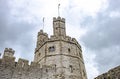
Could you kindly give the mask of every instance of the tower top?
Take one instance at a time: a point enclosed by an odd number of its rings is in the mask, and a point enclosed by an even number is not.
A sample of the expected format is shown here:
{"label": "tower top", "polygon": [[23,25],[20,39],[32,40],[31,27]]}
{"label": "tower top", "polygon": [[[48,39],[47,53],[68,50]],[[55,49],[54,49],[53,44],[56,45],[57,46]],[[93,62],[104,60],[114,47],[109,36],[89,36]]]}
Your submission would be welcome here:
{"label": "tower top", "polygon": [[5,48],[3,57],[8,56],[9,57],[13,57],[13,56],[15,52],[12,48]]}
{"label": "tower top", "polygon": [[61,18],[59,15],[56,19],[56,17],[53,17],[53,22],[60,21],[65,23],[65,18]]}
{"label": "tower top", "polygon": [[65,23],[65,19],[60,17],[59,15],[56,19],[54,16],[53,21],[53,32],[56,37],[62,36],[65,37],[66,35]]}

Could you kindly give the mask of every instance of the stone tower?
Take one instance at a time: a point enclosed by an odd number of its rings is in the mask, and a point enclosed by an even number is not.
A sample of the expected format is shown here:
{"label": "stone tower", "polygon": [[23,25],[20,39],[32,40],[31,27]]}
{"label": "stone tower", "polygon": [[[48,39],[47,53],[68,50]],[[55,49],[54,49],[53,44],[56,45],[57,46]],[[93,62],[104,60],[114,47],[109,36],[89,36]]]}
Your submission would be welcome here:
{"label": "stone tower", "polygon": [[[53,21],[53,35],[49,38],[48,39],[48,34],[43,32],[43,30],[40,30],[40,32],[38,32],[37,43],[35,51],[34,60],[34,62],[39,63],[41,66],[41,68],[46,66],[52,68],[53,70],[54,71],[50,71],[46,69],[47,74],[49,78],[50,79],[87,79],[87,77],[85,67],[84,61],[83,59],[81,46],[79,44],[76,40],[75,38],[72,38],[68,36],[66,36],[65,21],[65,19],[60,17],[55,18],[54,16]],[[40,78],[43,79],[47,79],[45,78]]]}
{"label": "stone tower", "polygon": [[7,56],[12,57],[13,57],[15,51],[11,48],[5,48],[3,57]]}

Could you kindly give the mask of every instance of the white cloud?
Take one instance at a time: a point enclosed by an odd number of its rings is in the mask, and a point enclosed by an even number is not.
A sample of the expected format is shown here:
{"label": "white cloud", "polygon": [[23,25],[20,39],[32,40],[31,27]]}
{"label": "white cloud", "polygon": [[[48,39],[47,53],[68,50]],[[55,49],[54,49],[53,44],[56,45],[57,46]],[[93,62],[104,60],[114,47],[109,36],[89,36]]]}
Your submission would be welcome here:
{"label": "white cloud", "polygon": [[118,11],[111,11],[109,15],[111,18],[116,18],[120,17],[120,12]]}
{"label": "white cloud", "polygon": [[94,79],[97,75],[98,77],[99,71],[98,70],[97,63],[95,61],[96,56],[94,51],[89,50],[88,48],[84,47],[84,43],[82,43],[83,57],[84,55],[85,64],[87,73],[88,79]]}
{"label": "white cloud", "polygon": [[107,0],[70,0],[70,5],[69,5],[72,9],[75,8],[77,9],[75,10],[81,10],[81,12],[83,12],[85,14],[95,16],[97,12],[99,12],[101,8],[105,7],[107,5],[105,5],[107,2]]}

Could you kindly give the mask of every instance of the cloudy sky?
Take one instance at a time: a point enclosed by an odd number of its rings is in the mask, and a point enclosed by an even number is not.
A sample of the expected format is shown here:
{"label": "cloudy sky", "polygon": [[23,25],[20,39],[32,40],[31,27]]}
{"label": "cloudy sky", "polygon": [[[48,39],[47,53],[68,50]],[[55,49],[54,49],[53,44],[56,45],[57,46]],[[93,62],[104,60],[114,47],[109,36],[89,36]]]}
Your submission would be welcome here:
{"label": "cloudy sky", "polygon": [[15,56],[16,56],[16,60],[19,58],[24,58],[29,60],[32,61],[34,57],[34,50],[36,46],[37,32],[41,29],[43,29],[43,25],[42,18],[45,17],[45,21],[44,26],[45,24],[44,31],[47,32],[50,36],[52,33],[52,21],[53,17],[57,17],[58,15],[58,5],[60,2],[60,16],[65,18],[66,20],[66,25],[67,35],[74,37],[78,40],[82,47],[83,51],[84,59],[86,64],[86,68],[88,76],[89,79],[93,79],[95,77],[99,74],[105,72],[110,69],[119,65],[120,65],[120,61],[119,63],[120,57],[120,27],[120,0],[0,0],[0,53],[2,53],[3,55],[4,48],[9,47],[7,48],[12,48],[16,51]]}

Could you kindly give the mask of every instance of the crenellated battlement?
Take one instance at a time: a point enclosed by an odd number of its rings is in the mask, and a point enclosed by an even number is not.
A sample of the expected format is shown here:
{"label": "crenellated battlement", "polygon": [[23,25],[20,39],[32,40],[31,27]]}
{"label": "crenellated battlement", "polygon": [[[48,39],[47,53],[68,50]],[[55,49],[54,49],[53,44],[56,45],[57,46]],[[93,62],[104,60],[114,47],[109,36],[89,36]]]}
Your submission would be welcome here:
{"label": "crenellated battlement", "polygon": [[14,56],[15,51],[11,48],[5,48],[3,57],[7,56],[12,57]]}
{"label": "crenellated battlement", "polygon": [[48,65],[50,66],[46,65],[39,66],[41,65],[35,62],[31,62],[30,66],[29,63],[28,65],[29,61],[25,59],[21,59],[21,58],[17,61],[19,62],[15,62],[14,57],[9,57],[7,56],[1,59],[0,60],[0,79],[29,79],[44,78],[42,79],[46,78],[44,79],[50,78],[48,77],[52,75],[46,75],[49,73],[54,74],[56,72],[55,67],[54,65]]}
{"label": "crenellated battlement", "polygon": [[43,30],[40,30],[40,32],[38,32],[38,36],[42,35],[48,37],[48,34],[43,32]]}
{"label": "crenellated battlement", "polygon": [[[29,65],[29,60],[24,59],[20,58],[19,57],[18,62],[15,61],[15,57],[11,57],[5,56],[4,58],[0,59],[0,69],[2,67],[9,66],[13,68],[27,68],[25,69],[32,68],[42,68],[40,69],[44,68],[43,69],[48,68],[52,68],[55,66],[53,65],[48,65],[50,66],[46,65],[42,65],[42,67],[39,63],[33,62],[32,61]],[[0,72],[1,72],[1,71],[0,70]]]}
{"label": "crenellated battlement", "polygon": [[50,38],[49,38],[45,40],[40,43],[39,44],[35,50],[35,54],[37,50],[38,52],[39,48],[40,48],[44,45],[49,42],[57,41],[61,41],[59,40],[66,42],[70,42],[77,45],[80,49],[82,52],[81,47],[75,38],[71,38],[70,36],[62,37],[64,36],[58,37],[57,37],[53,35],[51,35]]}
{"label": "crenellated battlement", "polygon": [[53,22],[60,21],[65,23],[65,19],[60,17],[55,18],[57,17],[53,17]]}
{"label": "crenellated battlement", "polygon": [[38,32],[37,45],[37,47],[43,44],[43,42],[47,41],[49,38],[48,39],[48,34],[43,32],[43,30],[40,30],[40,32]]}

